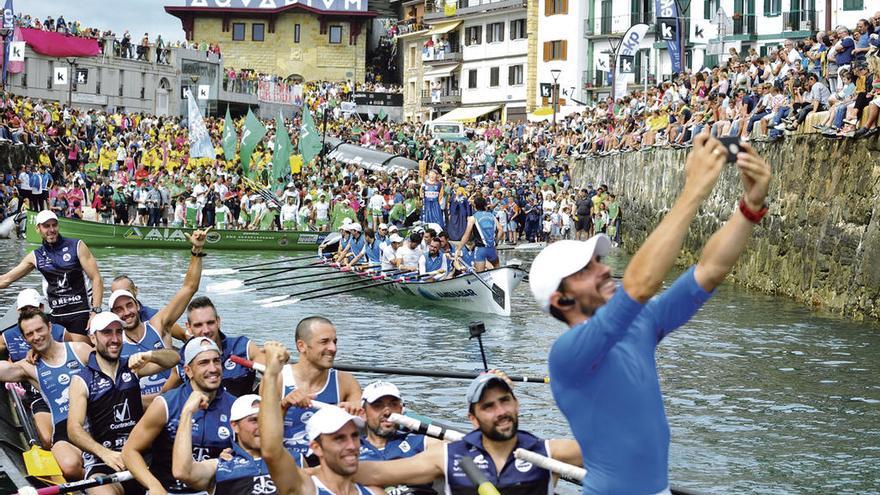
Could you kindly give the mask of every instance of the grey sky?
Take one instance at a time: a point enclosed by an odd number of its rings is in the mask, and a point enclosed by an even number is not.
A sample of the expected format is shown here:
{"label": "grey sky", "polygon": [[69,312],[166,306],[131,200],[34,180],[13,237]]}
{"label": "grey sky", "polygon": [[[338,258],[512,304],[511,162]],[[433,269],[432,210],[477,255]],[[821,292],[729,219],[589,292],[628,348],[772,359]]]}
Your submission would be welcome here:
{"label": "grey sky", "polygon": [[163,7],[167,5],[185,5],[184,0],[34,0],[28,1],[16,0],[14,6],[16,13],[29,14],[44,20],[48,15],[56,19],[59,14],[69,21],[79,21],[83,27],[95,27],[104,30],[110,29],[118,35],[129,29],[134,39],[139,39],[146,32],[150,34],[150,39],[153,40],[157,34],[161,34],[164,40],[171,42],[184,39],[184,33],[179,19],[166,13]]}

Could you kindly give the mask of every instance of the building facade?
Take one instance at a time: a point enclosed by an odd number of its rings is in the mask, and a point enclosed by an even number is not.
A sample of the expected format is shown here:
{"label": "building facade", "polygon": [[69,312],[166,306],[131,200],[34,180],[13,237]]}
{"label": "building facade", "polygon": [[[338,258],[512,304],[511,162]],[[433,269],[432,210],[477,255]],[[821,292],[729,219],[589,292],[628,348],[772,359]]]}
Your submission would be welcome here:
{"label": "building facade", "polygon": [[403,120],[411,122],[424,122],[430,120],[430,111],[423,103],[423,94],[430,91],[430,85],[426,83],[424,75],[425,66],[423,59],[426,43],[430,36],[430,30],[424,22],[425,0],[410,0],[402,3],[399,23],[395,40],[400,58],[401,80],[404,101],[403,106]]}

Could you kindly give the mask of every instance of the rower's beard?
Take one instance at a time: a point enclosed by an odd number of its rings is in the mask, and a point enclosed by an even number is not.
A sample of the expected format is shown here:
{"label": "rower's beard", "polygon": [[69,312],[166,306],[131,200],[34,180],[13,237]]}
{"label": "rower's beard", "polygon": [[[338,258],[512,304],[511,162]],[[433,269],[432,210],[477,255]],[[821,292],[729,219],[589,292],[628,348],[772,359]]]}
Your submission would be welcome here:
{"label": "rower's beard", "polygon": [[486,429],[481,425],[482,434],[491,440],[499,442],[510,440],[517,434],[518,428],[518,418],[514,417],[510,419],[512,423],[510,430],[507,432],[501,432],[493,425],[489,425]]}

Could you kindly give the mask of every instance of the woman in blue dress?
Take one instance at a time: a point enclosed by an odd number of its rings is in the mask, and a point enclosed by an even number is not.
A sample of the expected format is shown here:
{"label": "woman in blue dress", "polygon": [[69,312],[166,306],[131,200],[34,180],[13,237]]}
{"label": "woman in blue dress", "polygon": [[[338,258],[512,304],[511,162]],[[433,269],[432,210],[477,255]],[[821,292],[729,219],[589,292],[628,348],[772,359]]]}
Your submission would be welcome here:
{"label": "woman in blue dress", "polygon": [[464,187],[459,187],[456,194],[449,202],[449,223],[447,230],[450,239],[455,241],[460,240],[467,226],[467,218],[472,215],[473,211]]}
{"label": "woman in blue dress", "polygon": [[424,224],[431,223],[435,223],[440,225],[444,230],[446,226],[440,204],[443,193],[443,184],[439,181],[435,170],[431,170],[421,189],[423,203],[421,216],[421,220]]}

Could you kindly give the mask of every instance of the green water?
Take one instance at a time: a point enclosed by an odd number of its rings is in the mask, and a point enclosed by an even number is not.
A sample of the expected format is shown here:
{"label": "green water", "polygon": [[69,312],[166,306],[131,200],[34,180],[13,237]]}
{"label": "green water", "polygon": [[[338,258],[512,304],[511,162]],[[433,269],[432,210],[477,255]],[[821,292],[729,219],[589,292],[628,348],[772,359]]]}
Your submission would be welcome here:
{"label": "green water", "polygon": [[[880,373],[876,359],[880,348],[880,325],[872,322],[852,322],[830,315],[818,314],[787,300],[748,292],[738,287],[724,286],[690,323],[666,339],[658,351],[658,362],[672,434],[670,476],[673,484],[706,493],[880,493]],[[520,286],[513,297],[514,315],[510,318],[445,309],[432,309],[417,303],[400,304],[356,293],[307,301],[281,308],[264,309],[252,303],[256,298],[287,293],[281,289],[255,294],[210,295],[218,306],[225,333],[246,334],[260,342],[274,338],[292,346],[293,328],[300,318],[317,313],[331,318],[339,329],[339,362],[463,371],[472,371],[481,367],[478,344],[468,339],[467,323],[482,319],[489,330],[484,339],[490,365],[518,375],[545,376],[547,350],[563,327],[536,309],[526,285]],[[106,281],[125,272],[141,287],[141,300],[155,308],[171,297],[181,282],[189,252],[102,249],[94,251]],[[407,406],[414,411],[452,423],[466,425],[465,382],[411,377],[392,377],[404,393]],[[571,436],[545,384],[519,385],[520,427],[547,438]],[[205,259],[205,268],[220,268],[277,259],[275,254],[213,253]],[[7,271],[29,248],[19,241],[0,241],[0,269]],[[39,277],[32,275],[0,293],[0,308],[12,303],[18,288],[39,286]],[[609,257],[615,273],[622,273],[627,258],[621,255]],[[572,485],[560,484],[559,493],[578,493]],[[207,284],[228,280],[232,277],[203,279],[203,292]],[[375,377],[359,375],[362,385]],[[517,252],[527,262],[532,255]]]}

